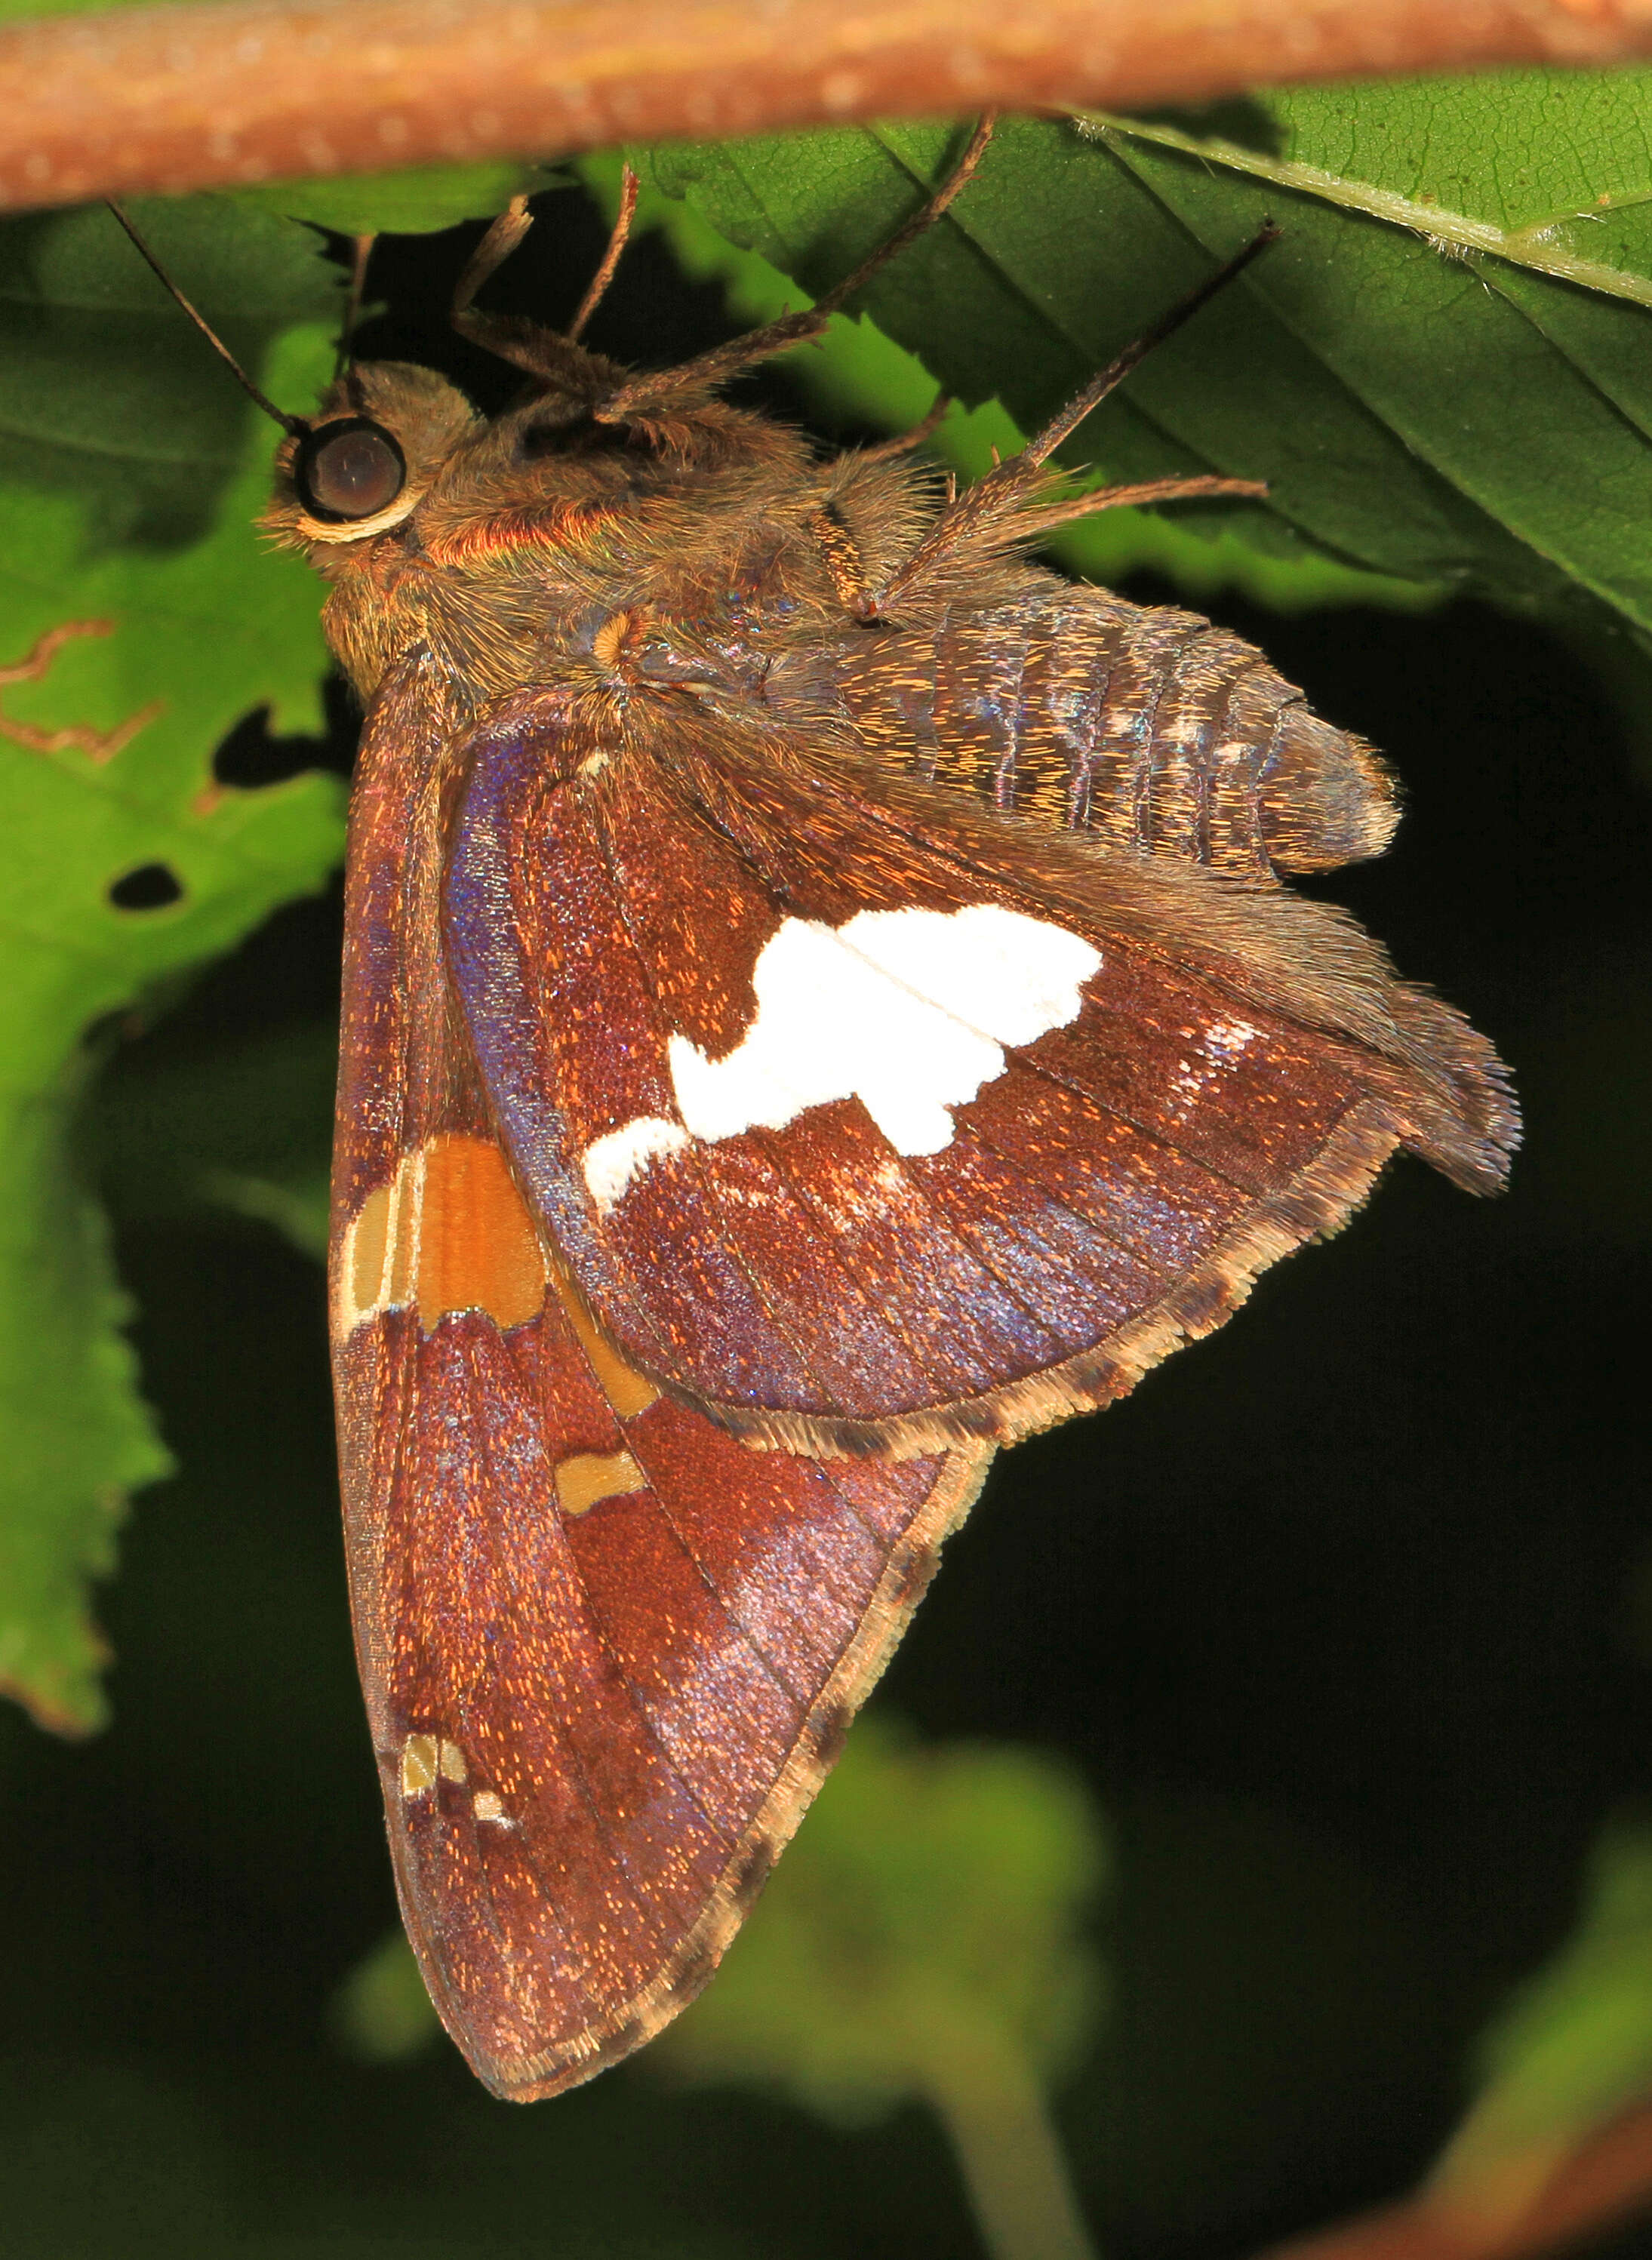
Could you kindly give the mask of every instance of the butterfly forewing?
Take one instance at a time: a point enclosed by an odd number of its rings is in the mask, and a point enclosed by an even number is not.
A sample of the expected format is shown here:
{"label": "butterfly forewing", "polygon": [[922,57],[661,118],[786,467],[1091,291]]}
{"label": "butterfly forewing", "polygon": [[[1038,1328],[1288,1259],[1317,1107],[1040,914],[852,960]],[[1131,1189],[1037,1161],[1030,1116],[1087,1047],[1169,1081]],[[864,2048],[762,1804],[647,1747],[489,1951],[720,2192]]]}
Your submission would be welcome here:
{"label": "butterfly forewing", "polygon": [[962,1451],[892,1466],[848,1466],[749,1449],[662,1390],[601,1335],[518,1190],[450,997],[431,903],[442,861],[452,733],[427,671],[415,666],[380,704],[364,744],[352,828],[333,1291],[335,1365],[357,1640],[403,1908],[436,2002],[474,2066],[496,2091],[526,2099],[583,2078],[655,2029],[704,1980],[826,1770],[846,1725],[923,1588],[938,1544],[979,1487],[983,1455]]}

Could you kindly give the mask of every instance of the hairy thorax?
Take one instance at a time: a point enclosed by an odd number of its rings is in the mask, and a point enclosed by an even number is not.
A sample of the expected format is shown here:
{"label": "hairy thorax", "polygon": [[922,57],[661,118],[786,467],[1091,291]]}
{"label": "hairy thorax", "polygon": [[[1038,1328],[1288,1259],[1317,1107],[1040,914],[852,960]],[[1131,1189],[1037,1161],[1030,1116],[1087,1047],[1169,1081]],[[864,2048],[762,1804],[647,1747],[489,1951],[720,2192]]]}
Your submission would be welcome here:
{"label": "hairy thorax", "polygon": [[397,363],[356,368],[323,411],[322,433],[366,422],[393,437],[406,472],[382,511],[330,522],[302,500],[289,446],[266,528],[309,556],[331,583],[323,619],[331,645],[366,704],[407,655],[426,653],[455,730],[504,701],[546,690],[602,742],[668,741],[702,716],[733,732],[770,731],[802,755],[846,745],[910,777],[960,787],[1005,815],[1092,837],[1128,854],[1171,855],[1267,882],[1277,869],[1319,869],[1381,850],[1398,814],[1391,780],[1369,747],[1322,722],[1252,646],[1194,616],[1069,584],[1021,555],[1014,526],[984,522],[915,579],[902,570],[942,516],[945,496],[935,474],[876,453],[819,460],[798,433],[713,398],[601,423],[581,396],[548,388],[490,423],[433,373]]}
{"label": "hairy thorax", "polygon": [[631,697],[759,697],[770,668],[786,653],[817,646],[843,626],[844,609],[823,526],[869,572],[891,565],[933,519],[938,503],[932,480],[905,466],[848,459],[820,465],[799,434],[719,404],[674,434],[670,448],[550,417],[542,400],[486,425],[430,373],[383,364],[356,372],[356,390],[377,416],[394,417],[409,461],[411,504],[381,529],[345,540],[308,524],[281,494],[265,523],[281,540],[302,547],[332,584],[322,617],[329,642],[360,694],[368,702],[390,669],[411,650],[427,649],[467,707],[536,685],[562,686],[621,712]]}

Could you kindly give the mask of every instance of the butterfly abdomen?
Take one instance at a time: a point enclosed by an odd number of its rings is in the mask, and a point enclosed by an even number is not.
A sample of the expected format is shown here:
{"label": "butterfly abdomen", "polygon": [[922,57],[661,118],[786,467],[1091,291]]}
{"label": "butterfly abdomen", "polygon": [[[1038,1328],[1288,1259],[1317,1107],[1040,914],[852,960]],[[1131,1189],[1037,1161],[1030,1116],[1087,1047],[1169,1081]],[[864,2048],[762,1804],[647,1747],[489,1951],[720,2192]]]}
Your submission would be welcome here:
{"label": "butterfly abdomen", "polygon": [[1394,784],[1383,762],[1366,743],[1322,720],[1251,645],[1195,615],[1167,607],[1143,608],[1033,569],[1011,601],[940,609],[929,623],[862,633],[841,643],[833,659],[837,689],[859,737],[925,780],[965,788],[1005,810],[1053,827],[1086,832],[1124,852],[1166,855],[1255,876],[1334,867],[1382,852],[1398,819]]}

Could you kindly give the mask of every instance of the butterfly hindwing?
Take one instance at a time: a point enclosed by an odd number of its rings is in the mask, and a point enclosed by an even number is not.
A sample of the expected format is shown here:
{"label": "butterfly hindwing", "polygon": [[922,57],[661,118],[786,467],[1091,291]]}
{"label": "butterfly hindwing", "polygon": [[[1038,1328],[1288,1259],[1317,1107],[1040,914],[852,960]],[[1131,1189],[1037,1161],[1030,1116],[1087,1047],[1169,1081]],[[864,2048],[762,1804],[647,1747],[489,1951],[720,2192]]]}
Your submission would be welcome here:
{"label": "butterfly hindwing", "polygon": [[550,697],[520,696],[477,731],[443,910],[452,961],[493,1108],[524,1184],[602,1321],[646,1368],[730,1425],[797,1448],[923,1451],[972,1434],[1004,1440],[1116,1395],[1176,1342],[1219,1322],[1269,1262],[1341,1220],[1402,1142],[1472,1183],[1496,1179],[1512,1125],[1494,1056],[1451,1011],[1395,980],[1378,951],[1337,913],[1162,859],[1124,859],[969,810],[932,787],[881,784],[817,751],[666,708],[606,740]]}
{"label": "butterfly hindwing", "polygon": [[450,806],[451,721],[429,673],[415,662],[377,704],[364,743],[353,813],[333,1284],[333,1341],[357,1642],[403,1910],[434,1999],[477,2071],[498,2092],[526,2100],[583,2079],[655,2030],[708,1976],[923,1589],[939,1543],[978,1489],[985,1455],[960,1450],[892,1465],[831,1463],[752,1449],[671,1397],[606,1341],[517,1188],[450,994],[434,911]]}

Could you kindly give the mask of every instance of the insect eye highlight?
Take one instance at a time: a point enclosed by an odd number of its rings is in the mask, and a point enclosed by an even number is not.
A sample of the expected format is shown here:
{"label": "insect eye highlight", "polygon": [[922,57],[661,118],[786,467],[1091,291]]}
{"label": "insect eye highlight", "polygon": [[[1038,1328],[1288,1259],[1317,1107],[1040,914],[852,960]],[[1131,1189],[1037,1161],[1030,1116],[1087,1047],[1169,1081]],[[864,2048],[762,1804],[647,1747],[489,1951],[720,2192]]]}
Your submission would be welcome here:
{"label": "insect eye highlight", "polygon": [[395,502],[406,483],[406,461],[398,442],[385,428],[364,418],[331,423],[308,434],[301,443],[293,474],[300,500],[310,515],[332,523],[361,520],[377,515]]}

